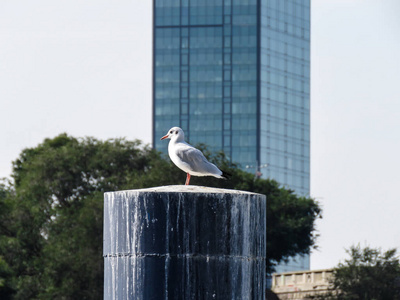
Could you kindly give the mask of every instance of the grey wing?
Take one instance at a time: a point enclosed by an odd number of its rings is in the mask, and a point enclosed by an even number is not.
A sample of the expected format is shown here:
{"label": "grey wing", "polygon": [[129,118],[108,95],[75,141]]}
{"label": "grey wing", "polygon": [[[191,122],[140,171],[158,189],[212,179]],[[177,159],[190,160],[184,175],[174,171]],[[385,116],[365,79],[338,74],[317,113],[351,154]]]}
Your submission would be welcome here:
{"label": "grey wing", "polygon": [[185,149],[177,153],[178,157],[187,164],[192,171],[196,172],[205,173],[218,174],[220,171],[216,166],[208,161],[201,151],[193,147],[192,147]]}

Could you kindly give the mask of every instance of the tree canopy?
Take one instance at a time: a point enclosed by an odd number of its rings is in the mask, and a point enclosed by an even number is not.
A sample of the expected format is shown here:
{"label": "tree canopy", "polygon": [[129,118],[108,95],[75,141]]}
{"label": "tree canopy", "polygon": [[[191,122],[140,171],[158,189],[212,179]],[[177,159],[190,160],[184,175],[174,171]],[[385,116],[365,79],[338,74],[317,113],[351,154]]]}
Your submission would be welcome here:
{"label": "tree canopy", "polygon": [[386,251],[376,248],[367,247],[363,248],[358,245],[345,250],[350,257],[337,265],[334,269],[332,278],[330,281],[331,286],[328,293],[312,297],[312,299],[349,300],[355,299],[360,300],[395,300],[400,299],[400,264],[396,249],[390,249]]}
{"label": "tree canopy", "polygon": [[[103,292],[103,260],[102,255],[103,193],[109,191],[175,184],[183,184],[186,175],[162,155],[137,141],[130,141],[123,139],[116,139],[101,141],[91,137],[77,138],[62,134],[52,139],[47,139],[36,147],[23,150],[19,157],[13,163],[12,179],[0,184],[0,299],[101,299]],[[310,198],[297,196],[293,191],[283,188],[275,180],[255,179],[254,175],[244,172],[228,161],[223,153],[211,154],[205,151],[207,156],[214,162],[233,175],[229,181],[206,178],[192,177],[192,184],[244,190],[265,194],[268,202],[267,209],[267,266],[270,273],[278,262],[287,260],[290,256],[309,253],[311,247],[316,246],[315,221],[321,214],[321,210],[317,202]]]}

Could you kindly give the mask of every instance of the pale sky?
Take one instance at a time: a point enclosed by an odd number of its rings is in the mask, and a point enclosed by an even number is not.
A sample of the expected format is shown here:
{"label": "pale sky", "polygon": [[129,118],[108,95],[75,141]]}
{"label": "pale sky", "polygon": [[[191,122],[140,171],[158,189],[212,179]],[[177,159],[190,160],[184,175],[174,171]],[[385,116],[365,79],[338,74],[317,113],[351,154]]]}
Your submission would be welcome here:
{"label": "pale sky", "polygon": [[[400,158],[400,0],[312,0],[311,49],[311,196],[319,200],[324,210],[323,219],[316,224],[320,235],[318,242],[320,249],[311,254],[311,269],[331,268],[346,257],[344,249],[358,243],[384,249],[400,246]],[[17,158],[23,148],[36,146],[47,137],[53,137],[64,132],[76,137],[91,136],[101,139],[123,137],[151,142],[151,108],[152,0],[113,1],[87,0],[40,0],[36,1],[1,0],[0,8],[0,177],[7,177],[11,172],[11,162]]]}

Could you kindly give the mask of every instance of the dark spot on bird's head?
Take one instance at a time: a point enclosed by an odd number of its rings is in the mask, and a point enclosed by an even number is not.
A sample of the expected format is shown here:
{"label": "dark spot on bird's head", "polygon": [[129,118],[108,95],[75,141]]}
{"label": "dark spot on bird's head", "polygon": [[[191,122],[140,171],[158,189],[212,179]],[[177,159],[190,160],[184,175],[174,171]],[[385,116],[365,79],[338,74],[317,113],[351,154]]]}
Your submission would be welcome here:
{"label": "dark spot on bird's head", "polygon": [[174,132],[171,130],[170,133],[171,134]]}

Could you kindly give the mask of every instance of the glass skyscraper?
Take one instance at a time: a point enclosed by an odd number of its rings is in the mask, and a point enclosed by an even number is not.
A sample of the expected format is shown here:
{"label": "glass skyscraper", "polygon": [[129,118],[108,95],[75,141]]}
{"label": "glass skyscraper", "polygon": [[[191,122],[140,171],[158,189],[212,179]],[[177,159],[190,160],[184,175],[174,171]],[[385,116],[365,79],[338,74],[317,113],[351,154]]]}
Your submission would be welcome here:
{"label": "glass skyscraper", "polygon": [[[178,126],[184,130],[186,138],[191,144],[206,143],[214,151],[223,149],[230,159],[251,172],[261,171],[263,178],[273,178],[285,186],[292,188],[300,195],[309,194],[310,159],[310,0],[154,0],[153,111],[153,145],[158,150],[166,152],[168,147],[158,139],[171,127]],[[305,257],[281,267],[279,271],[309,269],[309,258]]]}

